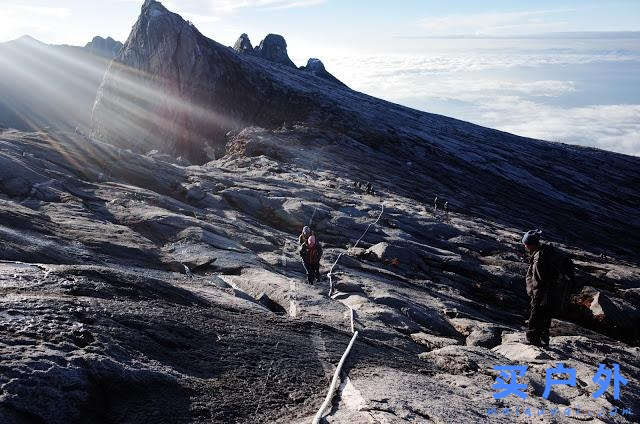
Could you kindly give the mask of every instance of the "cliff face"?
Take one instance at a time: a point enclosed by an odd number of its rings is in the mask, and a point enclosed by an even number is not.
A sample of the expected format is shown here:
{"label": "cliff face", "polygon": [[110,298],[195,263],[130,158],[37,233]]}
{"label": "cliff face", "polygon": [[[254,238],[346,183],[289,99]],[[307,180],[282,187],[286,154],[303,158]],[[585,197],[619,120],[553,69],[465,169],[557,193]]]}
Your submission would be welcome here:
{"label": "cliff face", "polygon": [[232,50],[205,37],[193,26],[155,1],[146,1],[142,8],[142,12],[123,48],[109,68],[98,92],[92,115],[92,133],[96,138],[139,151],[145,151],[157,148],[179,155],[186,155],[190,160],[200,163],[207,160],[205,146],[221,147],[224,143],[224,134],[230,130],[253,124],[269,126],[281,124],[285,121],[305,118],[309,109],[303,95],[270,79],[264,66],[244,60]]}
{"label": "cliff face", "polygon": [[287,45],[285,39],[281,35],[275,34],[268,34],[255,49],[254,53],[258,56],[264,59],[287,66],[295,68],[295,64],[290,59],[287,52]]}
{"label": "cliff face", "polygon": [[[628,184],[637,184],[640,178],[630,165],[635,159],[597,150],[528,139],[449,118],[407,108],[365,95],[312,74],[323,69],[312,61],[307,71],[270,61],[253,54],[240,54],[205,37],[193,26],[155,1],[148,0],[143,6],[141,14],[124,46],[107,71],[97,96],[92,115],[92,131],[94,138],[142,153],[155,149],[177,156],[182,155],[194,163],[203,163],[224,153],[229,131],[236,132],[250,125],[273,129],[298,122],[331,133],[334,140],[348,139],[360,146],[384,155],[404,170],[403,177],[394,181],[395,187],[419,199],[428,199],[439,193],[455,193],[453,204],[477,215],[522,226],[542,226],[558,237],[587,239],[597,249],[625,250],[640,247],[640,240],[633,238],[626,246],[618,242],[628,224],[640,229],[636,212],[639,199]],[[384,167],[374,179],[384,177],[392,170]]]}

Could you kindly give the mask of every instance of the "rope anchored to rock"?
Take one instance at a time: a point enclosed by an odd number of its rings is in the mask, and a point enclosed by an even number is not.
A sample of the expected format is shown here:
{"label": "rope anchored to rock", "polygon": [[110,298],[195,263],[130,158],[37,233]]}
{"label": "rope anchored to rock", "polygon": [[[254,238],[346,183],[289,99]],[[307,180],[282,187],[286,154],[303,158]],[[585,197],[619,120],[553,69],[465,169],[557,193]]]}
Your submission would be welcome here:
{"label": "rope anchored to rock", "polygon": [[[350,328],[353,335],[335,370],[328,392],[323,403],[318,411],[315,415],[312,422],[314,424],[319,424],[324,412],[328,407],[332,400],[343,365],[347,358],[358,335],[358,331],[355,330],[354,315],[354,310],[349,306],[350,316]],[[378,218],[373,222],[369,224],[359,239],[358,239],[353,247],[356,247],[364,237],[372,226],[376,224],[380,219],[384,211],[384,204],[383,202]],[[328,274],[330,284],[329,297],[332,295],[333,287],[332,273],[340,258],[345,252],[341,252],[336,259],[331,268]]]}

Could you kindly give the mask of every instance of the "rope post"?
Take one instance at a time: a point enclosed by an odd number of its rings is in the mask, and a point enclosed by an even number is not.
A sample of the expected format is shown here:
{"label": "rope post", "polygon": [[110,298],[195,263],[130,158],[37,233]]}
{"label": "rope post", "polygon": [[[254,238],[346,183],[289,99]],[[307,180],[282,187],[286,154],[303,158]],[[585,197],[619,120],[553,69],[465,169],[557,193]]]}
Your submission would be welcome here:
{"label": "rope post", "polygon": [[349,307],[350,311],[351,332],[354,333],[355,333],[354,319],[354,315],[355,313],[353,308]]}
{"label": "rope post", "polygon": [[[355,329],[355,313],[353,308],[349,307],[350,313],[350,327],[353,335],[335,370],[328,392],[323,403],[313,419],[312,424],[319,424],[324,412],[329,405],[333,397],[338,379],[344,363],[349,354],[352,347],[359,333]],[[334,287],[332,277],[332,273],[340,258],[346,252],[341,252],[336,259],[329,271],[328,275],[330,287],[329,290],[329,297],[331,297]],[[373,222],[369,224],[361,236],[356,242],[354,246],[355,248],[367,233],[369,229],[379,221],[384,211],[384,203],[382,203],[380,213],[377,219]]]}

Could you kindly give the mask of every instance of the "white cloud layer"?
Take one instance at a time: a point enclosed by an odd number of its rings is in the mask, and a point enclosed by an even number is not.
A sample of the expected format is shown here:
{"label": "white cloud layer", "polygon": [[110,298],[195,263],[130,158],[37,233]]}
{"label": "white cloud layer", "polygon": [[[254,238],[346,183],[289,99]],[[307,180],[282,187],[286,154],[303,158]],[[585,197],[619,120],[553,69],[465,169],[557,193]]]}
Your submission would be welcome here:
{"label": "white cloud layer", "polygon": [[354,77],[362,78],[364,71],[364,77],[381,78],[402,75],[423,75],[504,69],[522,66],[569,65],[575,65],[599,62],[612,62],[635,61],[640,60],[640,55],[631,52],[617,51],[595,53],[583,53],[579,52],[560,54],[528,53],[498,53],[489,51],[481,53],[417,54],[353,55],[334,56],[329,59],[333,69],[338,69]]}
{"label": "white cloud layer", "polygon": [[534,138],[591,146],[633,155],[640,156],[640,104],[628,105],[598,105],[581,107],[563,108],[539,104],[519,98],[494,98],[482,108],[481,116],[489,123],[501,130]]}
{"label": "white cloud layer", "polygon": [[[581,87],[571,80],[530,78],[547,65],[577,65],[598,62],[625,62],[640,59],[628,53],[603,53],[597,54],[568,54],[556,55],[534,54],[491,54],[485,55],[463,54],[437,55],[348,56],[334,57],[324,62],[328,70],[335,74],[353,88],[378,97],[431,112],[440,113],[523,136],[595,147],[640,156],[640,104],[607,104],[564,107],[554,100],[566,95],[580,95]],[[518,66],[528,66],[525,79],[519,79],[504,70]]]}

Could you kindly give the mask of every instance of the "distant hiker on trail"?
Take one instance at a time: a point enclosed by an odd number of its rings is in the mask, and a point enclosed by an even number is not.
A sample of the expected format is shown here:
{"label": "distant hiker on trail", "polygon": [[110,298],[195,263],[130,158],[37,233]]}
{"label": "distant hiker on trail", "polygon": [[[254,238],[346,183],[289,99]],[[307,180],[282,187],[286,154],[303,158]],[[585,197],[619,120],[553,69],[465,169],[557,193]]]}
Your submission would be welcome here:
{"label": "distant hiker on trail", "polygon": [[445,201],[443,208],[443,209],[446,215],[448,212],[448,201]]}
{"label": "distant hiker on trail", "polygon": [[521,241],[530,256],[530,265],[527,272],[526,281],[526,289],[530,299],[530,312],[526,334],[527,343],[538,346],[549,347],[549,331],[552,317],[561,315],[568,301],[573,285],[574,278],[572,261],[553,247],[540,242],[541,230],[526,231]]}
{"label": "distant hiker on trail", "polygon": [[302,233],[299,237],[300,246],[300,255],[303,261],[303,265],[307,274],[309,284],[313,284],[319,277],[320,260],[322,256],[322,247],[313,231],[306,225],[303,229]]}
{"label": "distant hiker on trail", "polygon": [[365,190],[366,194],[373,195],[374,195],[374,191],[372,187],[372,183],[371,182],[367,182]]}

